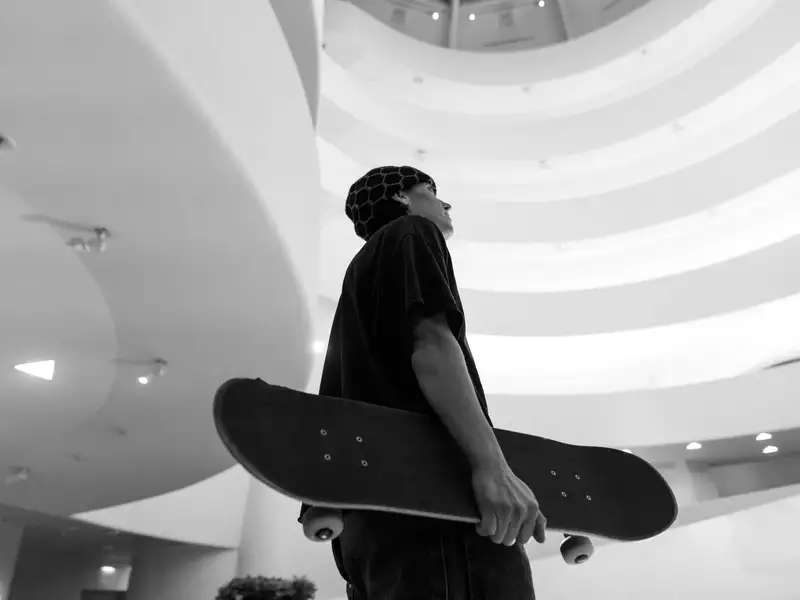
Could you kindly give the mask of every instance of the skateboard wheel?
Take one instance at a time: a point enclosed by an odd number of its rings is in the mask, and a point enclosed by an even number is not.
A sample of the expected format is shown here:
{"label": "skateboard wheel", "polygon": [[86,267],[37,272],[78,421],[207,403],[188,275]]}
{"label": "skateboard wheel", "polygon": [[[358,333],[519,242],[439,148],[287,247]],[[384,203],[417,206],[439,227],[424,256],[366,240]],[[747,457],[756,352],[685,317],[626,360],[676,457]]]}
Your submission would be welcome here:
{"label": "skateboard wheel", "polygon": [[594,548],[590,539],[584,536],[566,534],[560,546],[560,550],[563,558],[567,564],[581,564],[589,559],[594,554]]}
{"label": "skateboard wheel", "polygon": [[343,530],[343,520],[341,510],[337,509],[311,506],[305,513],[302,520],[304,534],[309,540],[322,542],[334,539],[340,535]]}

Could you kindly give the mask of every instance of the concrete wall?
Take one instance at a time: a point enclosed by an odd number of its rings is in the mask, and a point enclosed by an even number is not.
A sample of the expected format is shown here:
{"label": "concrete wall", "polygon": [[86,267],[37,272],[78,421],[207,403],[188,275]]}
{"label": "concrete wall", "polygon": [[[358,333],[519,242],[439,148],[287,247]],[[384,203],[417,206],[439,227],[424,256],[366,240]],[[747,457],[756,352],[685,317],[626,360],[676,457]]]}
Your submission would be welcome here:
{"label": "concrete wall", "polygon": [[95,590],[126,591],[131,571],[129,566],[118,566],[116,573],[108,575],[99,572],[103,563],[101,554],[96,551],[77,548],[61,548],[50,550],[36,543],[32,543],[23,536],[9,599],[14,600],[79,600],[82,590]]}
{"label": "concrete wall", "polygon": [[9,596],[12,580],[15,570],[23,532],[22,528],[13,525],[0,522],[0,600],[6,600]]}
{"label": "concrete wall", "polygon": [[157,541],[140,543],[135,553],[132,572],[127,595],[128,600],[186,600],[213,599],[219,589],[235,576],[236,551],[205,548],[182,545],[167,545]]}

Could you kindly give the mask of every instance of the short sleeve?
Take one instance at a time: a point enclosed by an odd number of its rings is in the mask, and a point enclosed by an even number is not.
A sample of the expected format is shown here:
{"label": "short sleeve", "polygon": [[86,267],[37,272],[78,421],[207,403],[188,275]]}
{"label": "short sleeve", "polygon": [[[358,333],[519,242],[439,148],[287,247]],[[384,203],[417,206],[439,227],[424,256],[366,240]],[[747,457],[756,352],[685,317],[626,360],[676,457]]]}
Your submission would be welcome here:
{"label": "short sleeve", "polygon": [[405,355],[410,355],[413,349],[412,316],[416,313],[425,317],[444,312],[453,335],[457,338],[463,324],[463,313],[459,308],[451,289],[445,257],[436,239],[427,239],[424,233],[415,232],[405,235],[400,241],[390,259],[385,265],[388,277],[384,278],[385,285],[381,293],[388,293],[391,297],[380,303],[380,310],[389,314],[381,314],[379,319],[387,324],[388,335],[397,337],[402,344]]}

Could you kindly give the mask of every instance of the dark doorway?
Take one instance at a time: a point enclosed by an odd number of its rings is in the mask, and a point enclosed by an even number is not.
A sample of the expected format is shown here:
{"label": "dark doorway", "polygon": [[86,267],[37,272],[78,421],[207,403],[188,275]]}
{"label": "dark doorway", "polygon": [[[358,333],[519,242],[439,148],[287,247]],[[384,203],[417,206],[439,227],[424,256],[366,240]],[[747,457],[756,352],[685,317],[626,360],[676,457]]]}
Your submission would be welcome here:
{"label": "dark doorway", "polygon": [[81,600],[125,600],[126,596],[126,592],[122,591],[94,590],[83,590],[81,593]]}

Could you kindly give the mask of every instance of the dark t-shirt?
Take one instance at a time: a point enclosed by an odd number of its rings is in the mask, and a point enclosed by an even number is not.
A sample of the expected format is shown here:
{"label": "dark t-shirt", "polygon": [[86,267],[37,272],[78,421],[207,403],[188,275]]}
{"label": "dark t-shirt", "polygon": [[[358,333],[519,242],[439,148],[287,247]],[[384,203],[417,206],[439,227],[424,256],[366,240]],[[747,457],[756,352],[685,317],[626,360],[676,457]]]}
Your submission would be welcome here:
{"label": "dark t-shirt", "polygon": [[[464,353],[466,365],[482,410],[491,425],[484,393],[465,335],[465,320],[450,257],[443,234],[432,221],[417,215],[409,215],[394,220],[376,232],[352,260],[345,274],[340,297],[332,325],[318,394],[345,398],[429,414],[436,415],[421,391],[411,365],[413,342],[411,319],[414,309],[426,317],[444,311],[450,328]],[[309,506],[303,502],[298,522]]]}

